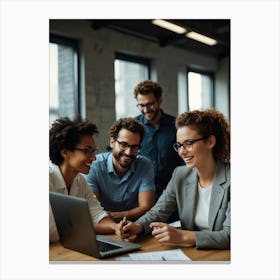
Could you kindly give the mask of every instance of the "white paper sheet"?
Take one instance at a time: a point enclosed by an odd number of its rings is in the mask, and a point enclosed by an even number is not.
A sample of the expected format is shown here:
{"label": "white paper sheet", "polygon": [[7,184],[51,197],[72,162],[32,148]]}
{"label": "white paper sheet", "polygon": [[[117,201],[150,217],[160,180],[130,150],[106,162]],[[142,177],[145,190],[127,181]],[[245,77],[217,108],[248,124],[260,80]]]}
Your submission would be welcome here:
{"label": "white paper sheet", "polygon": [[181,249],[176,249],[172,250],[166,250],[154,252],[140,253],[133,253],[129,254],[129,256],[131,259],[132,260],[143,260],[162,261],[179,261],[177,260],[184,261],[191,261],[191,259],[185,255]]}

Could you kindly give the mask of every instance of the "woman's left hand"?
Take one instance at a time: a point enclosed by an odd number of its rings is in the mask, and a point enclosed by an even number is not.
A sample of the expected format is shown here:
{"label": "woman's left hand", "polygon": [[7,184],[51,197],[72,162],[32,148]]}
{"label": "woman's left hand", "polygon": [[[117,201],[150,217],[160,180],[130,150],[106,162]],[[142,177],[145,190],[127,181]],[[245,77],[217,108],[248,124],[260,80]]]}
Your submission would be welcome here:
{"label": "woman's left hand", "polygon": [[195,235],[192,231],[188,231],[174,228],[174,227],[168,225],[168,224],[160,222],[154,222],[150,224],[153,228],[152,235],[160,242],[179,243],[183,244],[182,243],[190,245],[195,245]]}

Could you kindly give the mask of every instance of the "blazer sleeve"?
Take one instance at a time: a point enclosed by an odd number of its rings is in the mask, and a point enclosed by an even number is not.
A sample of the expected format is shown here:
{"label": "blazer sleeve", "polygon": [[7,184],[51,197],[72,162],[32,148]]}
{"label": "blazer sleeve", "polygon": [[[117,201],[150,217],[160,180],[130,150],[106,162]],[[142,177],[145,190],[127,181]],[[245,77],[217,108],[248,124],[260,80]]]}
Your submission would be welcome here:
{"label": "blazer sleeve", "polygon": [[152,230],[149,226],[151,222],[155,222],[158,221],[162,222],[166,222],[170,216],[174,211],[177,207],[175,188],[176,188],[177,182],[175,171],[174,172],[170,181],[155,205],[144,215],[137,220],[136,223],[143,225],[144,229],[144,233],[147,234],[151,232]]}

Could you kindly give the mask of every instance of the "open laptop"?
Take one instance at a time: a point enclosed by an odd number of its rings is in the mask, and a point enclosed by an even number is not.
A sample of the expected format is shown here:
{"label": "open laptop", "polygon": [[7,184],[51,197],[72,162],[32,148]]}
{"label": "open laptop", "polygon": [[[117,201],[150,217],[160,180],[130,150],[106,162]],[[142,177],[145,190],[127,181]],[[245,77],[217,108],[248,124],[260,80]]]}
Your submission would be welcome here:
{"label": "open laptop", "polygon": [[139,249],[141,246],[132,242],[122,241],[108,236],[95,234],[89,209],[87,200],[82,198],[67,195],[53,192],[49,192],[49,197],[58,232],[61,244],[65,247],[97,258],[104,258],[128,252]]}

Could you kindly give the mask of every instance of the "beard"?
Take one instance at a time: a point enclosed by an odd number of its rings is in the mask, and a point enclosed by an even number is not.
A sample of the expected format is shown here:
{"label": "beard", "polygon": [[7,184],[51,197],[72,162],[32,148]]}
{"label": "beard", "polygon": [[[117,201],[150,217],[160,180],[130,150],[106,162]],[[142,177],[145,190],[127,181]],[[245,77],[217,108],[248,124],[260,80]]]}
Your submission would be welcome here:
{"label": "beard", "polygon": [[[152,110],[145,113],[144,115],[148,121],[154,121],[158,115],[160,111],[160,110],[158,107],[156,110]],[[146,114],[152,114],[152,117],[149,119],[147,119]]]}
{"label": "beard", "polygon": [[122,168],[129,168],[132,164],[136,157],[136,155],[126,155],[124,151],[120,151],[120,152],[113,151],[113,156],[118,163]]}

